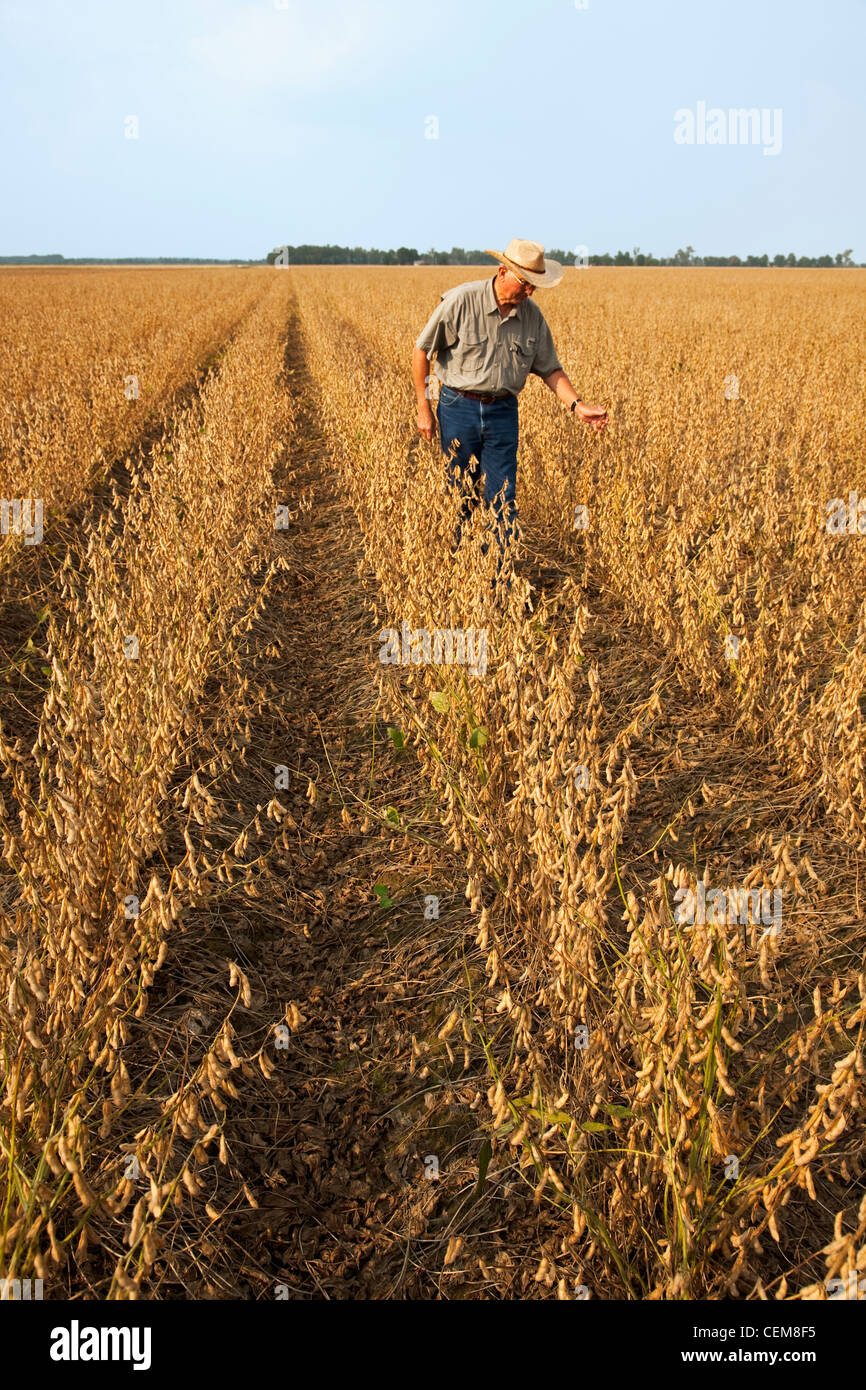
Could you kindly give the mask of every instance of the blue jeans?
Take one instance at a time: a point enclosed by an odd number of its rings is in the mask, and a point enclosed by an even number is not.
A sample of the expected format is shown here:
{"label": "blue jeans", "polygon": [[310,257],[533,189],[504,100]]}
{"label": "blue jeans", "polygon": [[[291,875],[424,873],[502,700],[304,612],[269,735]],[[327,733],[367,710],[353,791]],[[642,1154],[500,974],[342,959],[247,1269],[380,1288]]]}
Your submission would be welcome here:
{"label": "blue jeans", "polygon": [[442,452],[447,457],[454,447],[455,455],[447,469],[450,485],[464,489],[463,501],[454,540],[454,549],[459,543],[463,526],[480,502],[477,485],[480,471],[484,474],[484,504],[491,509],[500,554],[497,572],[501,569],[504,555],[516,531],[517,511],[515,500],[518,434],[518,404],[516,395],[486,404],[463,396],[443,384],[440,390],[437,413]]}

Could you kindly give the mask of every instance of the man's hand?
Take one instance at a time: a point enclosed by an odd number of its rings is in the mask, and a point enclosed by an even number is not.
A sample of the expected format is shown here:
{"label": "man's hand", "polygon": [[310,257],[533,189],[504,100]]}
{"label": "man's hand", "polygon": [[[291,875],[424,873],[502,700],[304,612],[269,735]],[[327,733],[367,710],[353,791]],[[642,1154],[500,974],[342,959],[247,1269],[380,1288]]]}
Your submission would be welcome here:
{"label": "man's hand", "polygon": [[574,409],[574,413],[587,423],[592,425],[597,432],[603,431],[608,422],[608,413],[604,407],[579,401]]}
{"label": "man's hand", "polygon": [[596,431],[602,431],[608,423],[608,414],[604,407],[587,404],[578,398],[575,404],[577,393],[563,369],[557,368],[547,376],[542,378],[546,384],[563,403],[571,409],[574,404],[574,411],[585,422],[591,424]]}
{"label": "man's hand", "polygon": [[435,419],[429,403],[426,399],[423,403],[419,403],[417,414],[417,427],[420,433],[427,441],[431,441],[435,435],[436,427]]}

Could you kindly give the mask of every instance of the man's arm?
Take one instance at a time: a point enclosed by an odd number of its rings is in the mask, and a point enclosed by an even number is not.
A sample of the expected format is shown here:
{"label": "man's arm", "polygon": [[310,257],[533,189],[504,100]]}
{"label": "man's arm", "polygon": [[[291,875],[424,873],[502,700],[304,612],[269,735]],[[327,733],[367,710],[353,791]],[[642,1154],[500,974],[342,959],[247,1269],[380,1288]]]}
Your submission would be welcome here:
{"label": "man's arm", "polygon": [[434,437],[436,425],[427,391],[429,379],[427,354],[425,350],[416,346],[413,350],[412,361],[412,373],[417,399],[417,428],[424,438],[429,441]]}
{"label": "man's arm", "polygon": [[430,404],[427,386],[429,381],[428,368],[429,356],[448,351],[458,340],[458,326],[460,311],[457,301],[458,289],[444,292],[439,303],[415,343],[412,360],[412,373],[418,402],[417,427],[422,436],[429,441],[435,434],[436,424]]}
{"label": "man's arm", "polygon": [[608,414],[604,407],[587,404],[580,399],[565,372],[560,367],[541,378],[564,404],[571,408],[573,402],[578,402],[573,412],[586,422],[591,423],[597,431],[603,430],[608,422]]}

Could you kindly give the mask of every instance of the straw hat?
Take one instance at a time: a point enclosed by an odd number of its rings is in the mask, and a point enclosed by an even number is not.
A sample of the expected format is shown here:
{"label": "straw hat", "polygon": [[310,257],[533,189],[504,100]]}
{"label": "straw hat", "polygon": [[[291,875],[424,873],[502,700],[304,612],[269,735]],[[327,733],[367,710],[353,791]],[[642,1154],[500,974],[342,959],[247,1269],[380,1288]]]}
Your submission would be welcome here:
{"label": "straw hat", "polygon": [[562,265],[557,261],[544,256],[544,247],[537,242],[520,239],[512,239],[504,252],[487,249],[485,253],[494,257],[520,277],[537,287],[552,287],[561,281],[564,271]]}

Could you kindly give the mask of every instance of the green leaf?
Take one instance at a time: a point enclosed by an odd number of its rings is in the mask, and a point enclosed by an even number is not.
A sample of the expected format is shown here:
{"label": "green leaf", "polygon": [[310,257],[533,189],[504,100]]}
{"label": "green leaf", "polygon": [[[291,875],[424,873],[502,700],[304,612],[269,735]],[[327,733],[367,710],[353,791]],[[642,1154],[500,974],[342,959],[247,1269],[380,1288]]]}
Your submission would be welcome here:
{"label": "green leaf", "polygon": [[633,1112],[628,1106],[608,1103],[602,1105],[602,1109],[608,1114],[616,1118],[628,1118],[632,1117]]}
{"label": "green leaf", "polygon": [[470,737],[469,744],[470,748],[475,749],[483,748],[488,741],[488,732],[484,727],[478,726],[473,731]]}
{"label": "green leaf", "polygon": [[607,1131],[610,1127],[608,1125],[594,1121],[585,1121],[577,1127],[584,1132],[591,1133]]}
{"label": "green leaf", "polygon": [[393,807],[387,807],[385,814],[385,819],[395,825],[400,825],[400,817],[398,811]]}
{"label": "green leaf", "polygon": [[391,739],[393,745],[396,751],[402,751],[405,745],[405,736],[400,730],[392,726],[387,726],[387,732]]}
{"label": "green leaf", "polygon": [[572,1117],[564,1112],[531,1107],[528,1111],[529,1116],[544,1123],[569,1124],[572,1122]]}
{"label": "green leaf", "polygon": [[387,885],[381,884],[377,884],[372,888],[378,899],[382,908],[389,908],[394,905],[390,897]]}
{"label": "green leaf", "polygon": [[430,694],[430,700],[434,707],[438,712],[443,713],[448,710],[450,702],[450,698],[446,692],[440,691],[435,691]]}

